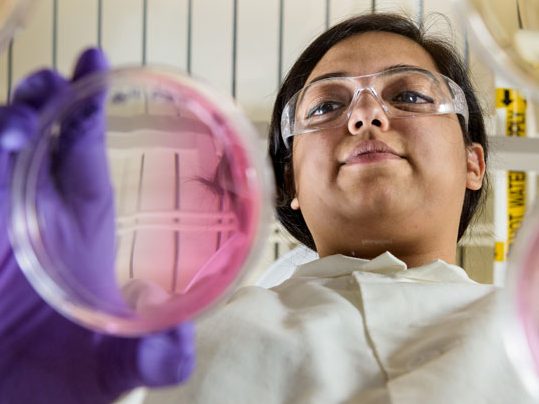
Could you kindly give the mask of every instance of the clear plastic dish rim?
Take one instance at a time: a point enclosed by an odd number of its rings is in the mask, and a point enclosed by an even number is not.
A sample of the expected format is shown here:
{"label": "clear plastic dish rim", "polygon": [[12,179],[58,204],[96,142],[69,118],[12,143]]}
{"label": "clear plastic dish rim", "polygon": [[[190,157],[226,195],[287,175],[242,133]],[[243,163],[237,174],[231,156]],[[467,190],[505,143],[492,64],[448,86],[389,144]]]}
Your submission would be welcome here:
{"label": "clear plastic dish rim", "polygon": [[473,48],[478,51],[484,59],[490,61],[495,71],[501,75],[507,82],[513,84],[539,102],[539,80],[530,74],[513,61],[509,54],[502,49],[495,40],[489,30],[475,6],[468,0],[453,0],[459,17],[464,23],[466,31],[470,33],[471,41]]}
{"label": "clear plastic dish rim", "polygon": [[[526,266],[532,257],[539,255],[539,251],[534,251],[533,247],[539,243],[539,205],[535,205],[526,215],[521,227],[518,232],[509,254],[507,269],[506,286],[502,291],[503,297],[501,301],[502,305],[503,325],[502,336],[505,349],[517,373],[528,390],[534,397],[539,398],[539,362],[539,358],[533,359],[533,354],[526,328],[529,321],[528,314],[523,314],[519,302],[521,279],[522,275],[529,270]],[[539,257],[532,261],[539,262]],[[539,268],[534,269],[538,272],[539,278]]]}
{"label": "clear plastic dish rim", "polygon": [[[256,265],[270,233],[274,181],[268,158],[258,158],[257,141],[259,137],[255,128],[241,108],[227,96],[221,94],[203,81],[189,77],[185,72],[174,68],[157,66],[128,66],[88,75],[72,84],[69,94],[76,94],[79,100],[102,89],[125,83],[141,87],[141,79],[148,84],[163,87],[163,80],[176,85],[201,98],[192,101],[200,106],[197,111],[209,112],[201,103],[210,104],[218,112],[218,116],[228,127],[232,129],[245,151],[249,166],[246,176],[249,187],[256,191],[257,203],[254,219],[253,242],[244,262],[235,279],[220,296],[185,320],[193,320],[202,318],[228,299],[249,270]],[[47,273],[46,265],[52,262],[43,248],[39,252],[32,246],[35,242],[42,245],[35,203],[35,191],[37,172],[42,161],[35,159],[48,143],[48,136],[37,136],[36,141],[17,155],[12,179],[11,218],[8,231],[17,261],[26,277],[36,292],[59,313],[90,330],[121,336],[138,336],[167,329],[179,325],[159,318],[123,317],[93,309],[75,302]],[[46,106],[39,118],[38,134],[45,133],[55,119],[74,102],[73,97],[64,96]],[[208,113],[202,119],[215,119],[215,115]]]}

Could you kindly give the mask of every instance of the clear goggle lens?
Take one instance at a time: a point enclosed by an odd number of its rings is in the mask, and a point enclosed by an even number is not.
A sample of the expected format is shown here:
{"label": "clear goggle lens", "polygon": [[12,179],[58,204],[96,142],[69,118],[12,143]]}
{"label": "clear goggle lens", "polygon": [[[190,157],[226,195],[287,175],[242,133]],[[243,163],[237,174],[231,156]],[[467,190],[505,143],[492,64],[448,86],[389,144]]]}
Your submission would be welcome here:
{"label": "clear goggle lens", "polygon": [[397,68],[366,76],[350,77],[332,77],[313,82],[302,89],[291,98],[283,110],[282,123],[282,134],[286,144],[291,136],[342,126],[348,120],[353,107],[364,92],[370,93],[381,105],[388,117],[403,117],[457,113],[463,116],[467,125],[468,113],[466,100],[462,89],[450,79],[440,74],[420,69]]}

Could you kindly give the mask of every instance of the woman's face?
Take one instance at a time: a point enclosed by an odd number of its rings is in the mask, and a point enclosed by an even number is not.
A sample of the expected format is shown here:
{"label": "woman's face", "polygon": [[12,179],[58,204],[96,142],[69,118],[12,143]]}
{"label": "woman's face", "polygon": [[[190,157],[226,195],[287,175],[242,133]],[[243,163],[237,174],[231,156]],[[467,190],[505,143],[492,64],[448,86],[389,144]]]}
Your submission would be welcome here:
{"label": "woman's face", "polygon": [[[388,118],[381,106],[370,94],[364,92],[355,105],[349,120],[344,126],[296,136],[293,141],[293,166],[297,201],[321,256],[337,253],[369,257],[388,250],[404,258],[407,254],[425,254],[437,250],[436,257],[453,262],[459,221],[466,188],[480,189],[484,172],[484,163],[481,145],[466,147],[456,114],[399,118]],[[369,32],[348,38],[332,47],[318,63],[308,78],[308,83],[323,75],[338,73],[353,77],[376,73],[397,65],[410,65],[437,72],[436,65],[428,53],[416,43],[405,37],[393,33]],[[380,146],[390,148],[391,152],[376,152],[356,158],[352,157],[360,150],[378,150]],[[452,250],[452,257],[444,256],[443,250],[447,250],[449,244]]]}

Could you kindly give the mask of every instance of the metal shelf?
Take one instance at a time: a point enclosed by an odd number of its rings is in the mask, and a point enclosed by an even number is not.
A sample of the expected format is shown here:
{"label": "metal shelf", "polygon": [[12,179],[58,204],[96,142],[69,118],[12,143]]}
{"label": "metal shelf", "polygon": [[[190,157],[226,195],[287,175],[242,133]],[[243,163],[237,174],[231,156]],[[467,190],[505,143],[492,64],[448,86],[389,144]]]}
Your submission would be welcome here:
{"label": "metal shelf", "polygon": [[490,169],[501,169],[523,171],[539,171],[539,138],[522,137],[490,136],[489,140],[491,148],[491,155]]}

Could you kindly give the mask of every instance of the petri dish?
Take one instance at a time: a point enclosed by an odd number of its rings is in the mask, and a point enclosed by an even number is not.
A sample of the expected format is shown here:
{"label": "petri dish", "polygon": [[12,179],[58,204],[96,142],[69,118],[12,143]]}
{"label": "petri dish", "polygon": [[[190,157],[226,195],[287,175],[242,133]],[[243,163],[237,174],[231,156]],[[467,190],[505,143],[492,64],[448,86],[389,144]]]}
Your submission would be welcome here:
{"label": "petri dish", "polygon": [[25,22],[31,7],[35,0],[2,0],[0,3],[0,51],[8,45],[15,33]]}
{"label": "petri dish", "polygon": [[34,288],[54,308],[72,320],[97,331],[120,335],[139,335],[168,328],[206,312],[230,293],[246,271],[256,261],[269,226],[270,174],[257,132],[233,101],[181,73],[152,67],[133,67],[88,76],[76,83],[43,112],[35,142],[16,161],[13,180],[12,220],[10,232],[17,260]]}
{"label": "petri dish", "polygon": [[[539,0],[455,0],[457,11],[469,34],[471,45],[492,67],[496,73],[509,83],[523,90],[532,98],[539,101]],[[505,328],[503,332],[505,347],[515,368],[521,379],[533,396],[539,398],[539,210],[536,206],[533,211],[527,213],[510,251],[507,270],[507,283],[504,293]]]}
{"label": "petri dish", "polygon": [[466,30],[469,34],[471,45],[482,57],[492,65],[494,70],[510,83],[524,90],[529,91],[531,96],[539,101],[539,0],[455,0],[458,15],[465,24]]}

